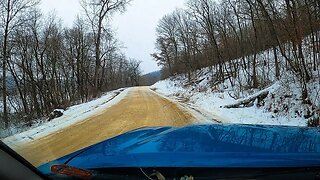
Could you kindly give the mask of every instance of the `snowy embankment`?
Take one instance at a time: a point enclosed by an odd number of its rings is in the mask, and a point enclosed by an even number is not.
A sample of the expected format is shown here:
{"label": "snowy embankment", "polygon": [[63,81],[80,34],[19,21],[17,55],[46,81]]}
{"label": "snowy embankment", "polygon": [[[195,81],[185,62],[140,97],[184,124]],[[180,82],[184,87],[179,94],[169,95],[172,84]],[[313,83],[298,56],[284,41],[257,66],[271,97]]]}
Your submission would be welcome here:
{"label": "snowy embankment", "polygon": [[99,98],[86,103],[81,104],[73,106],[68,108],[64,111],[62,116],[54,119],[39,126],[18,134],[2,139],[3,142],[11,147],[22,144],[30,142],[36,139],[38,139],[53,133],[77,123],[78,123],[91,117],[97,115],[107,108],[117,103],[125,97],[129,89],[120,89],[113,91],[109,92]]}
{"label": "snowy embankment", "polygon": [[[287,87],[283,85],[283,82],[279,81],[275,82],[273,85],[261,90],[256,90],[252,92],[249,91],[243,94],[243,98],[237,99],[232,98],[230,94],[234,94],[234,89],[230,88],[215,90],[210,89],[209,81],[206,72],[196,78],[202,80],[192,85],[185,85],[185,77],[182,75],[176,77],[161,81],[150,87],[157,92],[171,98],[174,98],[206,114],[211,114],[211,117],[222,123],[254,124],[275,125],[298,126],[307,126],[307,120],[298,113],[303,110],[301,103],[297,96],[299,90],[296,84],[292,83]],[[264,100],[264,104],[261,108],[256,100],[251,107],[229,108],[224,107],[249,98],[254,95],[268,91],[268,95]],[[319,89],[319,83],[314,82],[309,85],[316,90]],[[282,110],[285,106],[289,106],[286,111]],[[281,98],[284,96],[292,96],[286,99]],[[314,93],[315,97],[319,96],[315,90]],[[228,85],[221,85],[221,87],[225,87]]]}
{"label": "snowy embankment", "polygon": [[[247,66],[243,66],[243,59],[236,59],[225,62],[224,79],[219,79],[221,72],[217,72],[215,68],[205,68],[191,72],[188,77],[186,74],[176,75],[166,80],[161,81],[150,87],[155,91],[171,98],[174,98],[183,103],[223,123],[259,124],[297,126],[319,126],[320,112],[320,64],[311,63],[311,59],[319,59],[320,53],[313,55],[310,51],[310,37],[304,38],[303,49],[303,56],[307,63],[306,68],[311,76],[311,80],[303,84],[300,77],[293,73],[287,59],[283,57],[281,52],[278,47],[275,53],[274,49],[270,49],[260,52],[255,55],[251,55],[244,57],[246,62],[250,62],[256,58],[255,71],[258,85],[256,89],[252,88],[252,67]],[[276,70],[275,55],[276,53],[278,62],[278,77],[276,77]],[[293,53],[289,53],[286,57],[292,60],[296,58]],[[303,94],[307,92],[307,99]],[[284,45],[290,47],[290,44]],[[302,90],[305,85],[305,91]]]}

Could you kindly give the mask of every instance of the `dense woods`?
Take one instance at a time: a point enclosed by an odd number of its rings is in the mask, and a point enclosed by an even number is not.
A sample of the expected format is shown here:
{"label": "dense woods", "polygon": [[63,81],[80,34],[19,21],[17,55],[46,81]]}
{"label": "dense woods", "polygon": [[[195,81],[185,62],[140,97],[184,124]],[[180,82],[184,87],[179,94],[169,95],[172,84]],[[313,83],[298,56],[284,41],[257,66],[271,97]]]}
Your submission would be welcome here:
{"label": "dense woods", "polygon": [[55,14],[43,15],[38,8],[39,0],[1,0],[0,5],[0,19],[1,73],[1,98],[2,102],[1,109],[1,126],[7,126],[17,121],[29,122],[33,119],[47,116],[55,108],[65,108],[73,104],[85,102],[102,94],[103,92],[121,87],[137,85],[140,74],[140,61],[127,58],[121,51],[121,44],[117,41],[115,33],[111,29],[109,21],[113,14],[120,11],[124,11],[128,1],[124,0],[82,0],[83,14],[78,16],[72,27],[63,27],[59,18]]}
{"label": "dense woods", "polygon": [[[320,0],[286,0],[282,1],[272,0],[223,0],[219,2],[212,0],[188,0],[185,9],[178,9],[162,18],[158,25],[156,47],[158,51],[151,56],[163,67],[166,77],[178,74],[185,73],[191,83],[197,71],[204,67],[211,67],[212,87],[227,80],[233,85],[237,84],[241,89],[262,88],[290,73],[298,80],[303,90],[302,95],[305,100],[308,96],[307,83],[320,75],[319,63],[320,41]],[[258,56],[263,52],[268,52],[267,56]]]}

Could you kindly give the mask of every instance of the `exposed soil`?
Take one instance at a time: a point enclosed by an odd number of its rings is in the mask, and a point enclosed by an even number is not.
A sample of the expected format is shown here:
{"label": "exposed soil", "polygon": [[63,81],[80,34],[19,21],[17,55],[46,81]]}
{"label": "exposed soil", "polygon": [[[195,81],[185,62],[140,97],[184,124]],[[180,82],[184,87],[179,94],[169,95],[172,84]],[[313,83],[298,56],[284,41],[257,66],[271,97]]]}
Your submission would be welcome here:
{"label": "exposed soil", "polygon": [[170,126],[180,127],[190,124],[196,123],[197,121],[192,115],[183,108],[173,102],[161,97],[152,91],[147,87],[134,87],[136,88],[131,88],[127,96],[118,103],[107,109],[97,115],[79,123],[63,129],[55,133],[19,147],[15,150],[34,165],[38,166],[73,152],[97,143],[107,139],[141,127]]}

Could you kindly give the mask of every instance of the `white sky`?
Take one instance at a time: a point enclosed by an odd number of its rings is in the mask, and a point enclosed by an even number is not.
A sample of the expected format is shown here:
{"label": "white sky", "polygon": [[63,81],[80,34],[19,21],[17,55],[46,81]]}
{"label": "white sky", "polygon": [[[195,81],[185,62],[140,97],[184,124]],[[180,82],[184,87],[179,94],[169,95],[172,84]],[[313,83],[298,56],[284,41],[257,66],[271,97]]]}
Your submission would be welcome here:
{"label": "white sky", "polygon": [[[148,73],[159,69],[155,61],[152,60],[150,54],[155,52],[156,31],[155,30],[159,20],[166,14],[170,13],[176,8],[183,8],[185,0],[133,0],[127,8],[127,11],[122,14],[118,14],[113,18],[112,27],[116,30],[118,39],[121,41],[126,48],[123,50],[128,58],[134,58],[143,61],[141,67],[144,73]],[[81,7],[79,4],[79,0],[43,0],[40,7],[45,14],[54,10],[61,19],[62,19],[64,24],[71,27],[77,14],[81,12]]]}

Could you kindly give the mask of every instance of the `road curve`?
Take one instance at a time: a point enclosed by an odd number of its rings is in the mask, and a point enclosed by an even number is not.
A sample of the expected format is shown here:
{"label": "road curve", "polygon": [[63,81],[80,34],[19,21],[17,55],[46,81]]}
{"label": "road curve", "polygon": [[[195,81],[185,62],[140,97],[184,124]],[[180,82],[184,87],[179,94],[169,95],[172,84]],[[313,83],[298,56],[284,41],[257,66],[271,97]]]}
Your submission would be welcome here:
{"label": "road curve", "polygon": [[40,165],[76,151],[107,139],[141,127],[166,126],[172,126],[179,127],[195,123],[198,121],[188,112],[175,103],[158,95],[149,89],[149,87],[136,87],[130,89],[127,95],[118,103],[105,110],[101,113],[84,121],[63,129],[60,131],[29,143],[15,149],[20,154],[35,166],[39,166]]}

